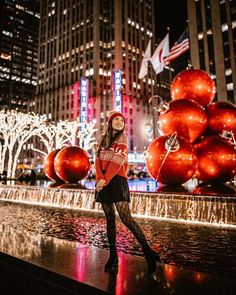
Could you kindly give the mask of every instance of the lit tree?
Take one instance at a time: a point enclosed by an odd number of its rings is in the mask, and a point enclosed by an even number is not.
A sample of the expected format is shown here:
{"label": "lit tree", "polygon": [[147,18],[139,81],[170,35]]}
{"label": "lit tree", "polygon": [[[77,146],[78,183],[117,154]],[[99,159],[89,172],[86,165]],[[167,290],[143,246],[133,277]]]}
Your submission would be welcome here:
{"label": "lit tree", "polygon": [[[54,148],[54,140],[56,132],[55,127],[54,125],[50,124],[49,125],[47,121],[44,121],[37,129],[35,133],[36,137],[38,137],[40,142],[42,142],[44,146],[44,149],[42,150],[37,148],[32,145],[31,149],[45,156]],[[46,148],[46,152],[45,150]]]}
{"label": "lit tree", "polygon": [[44,150],[40,149],[33,146],[32,150],[44,155],[45,156],[50,152],[55,149],[59,149],[68,144],[68,141],[66,131],[66,122],[64,121],[59,121],[57,124],[45,122],[40,126],[38,126],[38,128],[35,133],[36,135],[43,144],[44,146]]}
{"label": "lit tree", "polygon": [[79,145],[87,151],[91,151],[92,152],[94,151],[95,141],[95,134],[97,131],[96,127],[95,129],[96,121],[97,120],[94,120],[88,123],[86,122],[80,123],[80,130],[78,136],[79,141]]}
{"label": "lit tree", "polygon": [[17,161],[22,150],[24,144],[33,136],[40,125],[44,122],[45,118],[44,116],[40,116],[33,113],[24,113],[18,112],[14,110],[9,111],[1,110],[0,115],[0,132],[2,137],[1,150],[1,174],[6,164],[6,157],[7,159],[7,178],[14,178],[17,165]]}
{"label": "lit tree", "polygon": [[6,166],[7,168],[7,178],[14,178],[18,160],[23,147],[29,140],[32,136],[37,136],[44,146],[43,150],[35,148],[31,144],[29,148],[42,154],[45,156],[54,149],[59,149],[65,146],[78,144],[87,151],[92,151],[95,143],[95,138],[94,136],[96,131],[95,126],[96,121],[80,123],[79,121],[60,121],[54,124],[52,123],[48,123],[46,119],[46,115],[41,116],[33,113],[27,113],[27,114],[15,111],[16,110],[7,111],[3,109],[0,112],[0,172],[2,173]]}
{"label": "lit tree", "polygon": [[6,121],[6,115],[5,110],[1,110],[0,113],[0,133],[1,137],[0,146],[0,173],[2,173],[4,169],[5,165],[5,161],[7,149],[7,144],[5,144],[5,142],[7,143],[9,139],[9,133],[5,133]]}
{"label": "lit tree", "polygon": [[41,150],[34,147],[32,149],[37,152],[42,154],[45,156],[54,149],[60,149],[65,146],[69,146],[78,145],[78,144],[87,151],[92,150],[95,143],[95,139],[94,135],[97,130],[95,127],[96,121],[94,120],[88,123],[81,123],[77,120],[73,121],[63,121],[61,120],[56,123],[49,123],[45,122],[40,126],[39,126],[37,132],[36,130],[36,135],[39,137],[40,141],[44,144],[46,151]]}
{"label": "lit tree", "polygon": [[69,121],[65,120],[67,121],[59,121],[56,126],[58,130],[61,130],[61,135],[58,131],[58,137],[56,137],[55,142],[56,145],[61,147],[57,147],[60,148],[65,145],[76,145],[76,138],[78,133],[79,127],[79,121],[75,120],[76,121]]}

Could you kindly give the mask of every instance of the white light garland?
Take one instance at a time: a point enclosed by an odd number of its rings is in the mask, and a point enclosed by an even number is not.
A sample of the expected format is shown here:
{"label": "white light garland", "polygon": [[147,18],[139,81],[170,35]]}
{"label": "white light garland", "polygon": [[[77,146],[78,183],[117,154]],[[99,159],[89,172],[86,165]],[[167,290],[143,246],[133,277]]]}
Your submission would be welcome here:
{"label": "white light garland", "polygon": [[97,130],[95,127],[96,122],[94,121],[81,123],[79,120],[73,121],[60,121],[56,123],[50,123],[46,120],[46,116],[38,115],[34,113],[23,113],[12,110],[6,110],[4,109],[0,111],[0,173],[7,169],[7,178],[15,178],[17,163],[23,149],[23,146],[34,136],[38,137],[40,142],[44,145],[42,149],[29,145],[31,150],[35,151],[45,156],[54,149],[60,149],[65,146],[78,145],[87,151],[93,152],[95,141],[94,135]]}

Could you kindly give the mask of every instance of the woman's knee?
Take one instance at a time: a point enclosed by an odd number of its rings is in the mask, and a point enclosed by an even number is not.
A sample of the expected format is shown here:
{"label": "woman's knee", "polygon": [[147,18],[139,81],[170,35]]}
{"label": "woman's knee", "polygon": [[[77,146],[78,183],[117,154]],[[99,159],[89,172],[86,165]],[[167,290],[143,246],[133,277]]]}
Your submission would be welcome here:
{"label": "woman's knee", "polygon": [[115,218],[116,218],[115,214],[106,214],[106,218],[108,222],[115,222]]}

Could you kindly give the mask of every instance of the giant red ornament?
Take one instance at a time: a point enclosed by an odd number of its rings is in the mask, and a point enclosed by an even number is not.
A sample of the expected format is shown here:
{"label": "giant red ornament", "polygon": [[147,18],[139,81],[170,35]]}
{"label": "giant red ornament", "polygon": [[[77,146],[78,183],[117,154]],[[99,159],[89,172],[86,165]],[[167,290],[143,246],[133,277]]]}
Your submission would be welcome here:
{"label": "giant red ornament", "polygon": [[75,146],[69,146],[71,147],[66,147],[61,150],[60,151],[55,158],[54,165],[55,171],[58,176],[66,182],[72,183],[76,183],[77,181],[81,180],[85,177],[86,177],[90,168],[89,157],[88,153],[83,149],[79,147]]}
{"label": "giant red ornament", "polygon": [[163,184],[181,184],[192,178],[196,168],[197,162],[195,152],[191,144],[187,143],[185,140],[180,137],[175,138],[172,136],[162,136],[155,139],[149,146],[146,153],[146,164],[149,172],[151,176],[159,182]]}
{"label": "giant red ornament", "polygon": [[171,96],[173,100],[182,99],[184,98],[193,100],[200,104],[200,105],[205,106],[209,104],[213,101],[215,94],[215,84],[212,78],[205,71],[197,69],[188,69],[179,73],[174,79],[171,85]]}
{"label": "giant red ornament", "polygon": [[209,133],[214,134],[222,134],[223,131],[232,131],[234,134],[236,131],[236,106],[230,103],[224,102],[215,102],[206,108],[206,112],[208,119],[208,129]]}
{"label": "giant red ornament", "polygon": [[61,149],[58,149],[51,151],[47,156],[44,161],[44,163],[43,168],[46,175],[49,179],[56,182],[61,184],[62,183],[62,179],[56,174],[54,167],[54,161],[56,156],[60,150]]}
{"label": "giant red ornament", "polygon": [[212,135],[204,138],[194,145],[197,155],[198,161],[198,165],[195,176],[199,179],[205,182],[210,183],[222,183],[231,179],[235,175],[236,171],[236,151],[233,145],[228,141],[216,135]]}
{"label": "giant red ornament", "polygon": [[193,142],[198,138],[205,132],[207,125],[207,117],[203,108],[197,103],[193,101],[185,99],[181,99],[179,100],[173,101],[169,103],[169,109],[164,111],[160,113],[158,124],[162,135],[169,135],[177,131],[178,136],[182,137],[188,141]]}

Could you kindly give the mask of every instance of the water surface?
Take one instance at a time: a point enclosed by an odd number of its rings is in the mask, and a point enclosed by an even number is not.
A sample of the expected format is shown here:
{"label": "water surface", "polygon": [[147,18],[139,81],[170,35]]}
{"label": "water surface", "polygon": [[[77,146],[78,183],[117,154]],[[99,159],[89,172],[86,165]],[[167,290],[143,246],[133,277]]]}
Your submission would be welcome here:
{"label": "water surface", "polygon": [[[160,252],[163,262],[199,271],[202,271],[236,278],[236,230],[229,228],[220,228],[211,226],[195,225],[159,220],[139,218],[135,218],[142,228],[152,247]],[[38,206],[14,204],[0,201],[0,223],[14,228],[20,230],[25,230],[72,241],[77,241],[81,243],[93,245],[100,248],[108,248],[106,233],[106,225],[103,213],[89,211],[48,208]],[[118,250],[128,254],[137,255],[143,255],[138,243],[128,229],[117,219],[117,244]]]}

